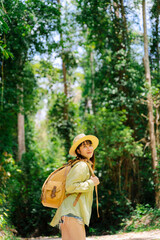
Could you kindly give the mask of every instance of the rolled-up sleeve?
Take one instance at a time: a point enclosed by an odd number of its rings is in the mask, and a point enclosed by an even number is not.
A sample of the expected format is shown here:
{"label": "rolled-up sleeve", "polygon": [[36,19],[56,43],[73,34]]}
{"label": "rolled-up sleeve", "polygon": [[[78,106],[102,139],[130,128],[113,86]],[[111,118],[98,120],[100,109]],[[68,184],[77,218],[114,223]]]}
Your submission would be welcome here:
{"label": "rolled-up sleeve", "polygon": [[73,193],[77,193],[82,192],[80,193],[87,192],[93,190],[94,184],[94,182],[90,179],[90,174],[89,169],[86,163],[84,162],[80,162],[78,163],[72,167],[68,175],[67,174],[66,185],[66,193],[68,194]]}

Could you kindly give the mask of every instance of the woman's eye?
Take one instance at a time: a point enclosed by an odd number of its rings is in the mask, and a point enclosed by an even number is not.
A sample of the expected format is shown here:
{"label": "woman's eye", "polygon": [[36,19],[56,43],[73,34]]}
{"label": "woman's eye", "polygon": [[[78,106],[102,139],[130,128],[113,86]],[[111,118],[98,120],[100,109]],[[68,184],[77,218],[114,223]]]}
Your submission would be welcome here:
{"label": "woman's eye", "polygon": [[92,144],[89,144],[87,145],[82,146],[85,148],[92,146]]}

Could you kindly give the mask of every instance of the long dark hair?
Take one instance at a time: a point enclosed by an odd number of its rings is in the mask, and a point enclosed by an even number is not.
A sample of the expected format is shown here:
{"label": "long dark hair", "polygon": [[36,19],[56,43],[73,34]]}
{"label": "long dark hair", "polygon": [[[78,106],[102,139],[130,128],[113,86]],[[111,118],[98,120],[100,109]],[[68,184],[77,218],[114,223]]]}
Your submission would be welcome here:
{"label": "long dark hair", "polygon": [[[76,155],[77,155],[76,160],[85,159],[86,159],[83,155],[79,154],[77,150],[80,149],[80,145],[81,146],[83,142],[79,145],[78,146],[75,151]],[[90,157],[90,161],[92,162],[92,168],[94,171],[95,167],[95,155],[93,151],[93,154],[91,158]],[[93,143],[89,140],[86,140],[90,142],[91,145]],[[84,142],[86,142],[85,140]]]}

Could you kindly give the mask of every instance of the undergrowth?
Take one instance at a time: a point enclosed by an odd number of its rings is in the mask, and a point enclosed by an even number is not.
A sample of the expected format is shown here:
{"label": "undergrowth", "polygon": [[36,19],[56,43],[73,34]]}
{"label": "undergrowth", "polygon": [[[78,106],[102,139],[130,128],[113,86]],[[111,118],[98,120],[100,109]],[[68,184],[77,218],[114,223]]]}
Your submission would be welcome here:
{"label": "undergrowth", "polygon": [[11,225],[10,227],[6,220],[4,216],[2,215],[0,215],[0,239],[7,240],[12,240],[10,239],[15,240],[20,240],[20,238],[18,238],[14,235],[13,231],[14,233],[15,230],[12,225],[12,228]]}
{"label": "undergrowth", "polygon": [[137,231],[147,231],[156,229],[160,229],[160,209],[154,208],[153,208],[148,204],[144,205],[138,204],[133,212],[132,211],[131,217],[126,220],[127,219],[123,219],[123,221],[121,225],[122,226],[122,230],[120,231],[126,232]]}

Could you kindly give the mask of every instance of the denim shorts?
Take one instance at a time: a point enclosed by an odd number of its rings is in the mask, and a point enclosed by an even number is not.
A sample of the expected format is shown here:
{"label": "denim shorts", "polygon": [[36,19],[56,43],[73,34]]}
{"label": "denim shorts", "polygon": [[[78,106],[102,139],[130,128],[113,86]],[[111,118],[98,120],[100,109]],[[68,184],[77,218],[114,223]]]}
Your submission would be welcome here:
{"label": "denim shorts", "polygon": [[78,223],[84,224],[83,221],[84,220],[80,217],[73,215],[75,214],[70,213],[69,214],[61,216],[61,218],[59,222],[59,223],[63,223],[62,217],[66,217],[64,216],[68,217],[72,217],[75,218],[80,222]]}

